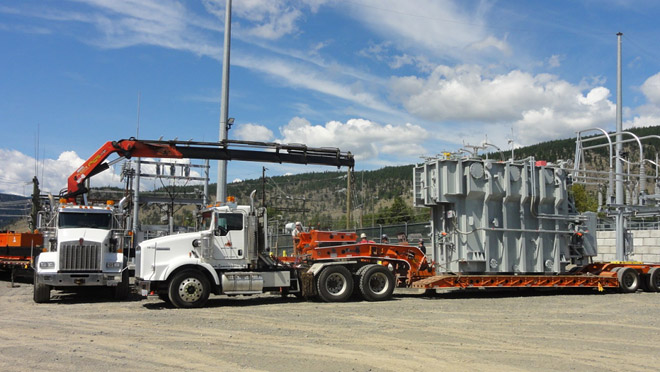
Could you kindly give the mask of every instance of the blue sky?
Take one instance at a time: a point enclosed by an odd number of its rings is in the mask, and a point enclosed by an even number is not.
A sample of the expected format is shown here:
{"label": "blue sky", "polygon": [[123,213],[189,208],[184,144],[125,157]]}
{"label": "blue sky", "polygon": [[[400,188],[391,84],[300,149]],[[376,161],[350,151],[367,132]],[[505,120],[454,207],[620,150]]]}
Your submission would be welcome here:
{"label": "blue sky", "polygon": [[[573,136],[577,130],[596,127],[615,129],[616,77],[616,32],[623,32],[624,127],[658,125],[660,114],[660,52],[657,48],[659,1],[595,0],[591,1],[287,0],[233,0],[232,45],[229,116],[236,119],[229,138],[337,147],[356,155],[358,170],[418,162],[421,157],[487,141],[504,149],[512,135],[516,146]],[[0,126],[4,137],[0,148],[0,192],[23,193],[36,168],[45,189],[55,193],[66,185],[66,177],[106,141],[136,136],[138,93],[140,97],[140,138],[212,141],[218,138],[225,0],[177,1],[167,0],[4,1],[0,6],[1,77]],[[228,180],[260,177],[261,164],[229,162]],[[269,164],[269,175],[325,170],[325,168]],[[119,184],[119,177],[110,172],[97,176],[94,185]]]}

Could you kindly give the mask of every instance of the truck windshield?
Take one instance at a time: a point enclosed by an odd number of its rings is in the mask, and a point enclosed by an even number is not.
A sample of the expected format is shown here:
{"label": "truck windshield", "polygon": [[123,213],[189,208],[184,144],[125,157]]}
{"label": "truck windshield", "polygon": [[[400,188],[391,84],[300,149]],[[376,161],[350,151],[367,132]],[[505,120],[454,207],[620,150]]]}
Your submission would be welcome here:
{"label": "truck windshield", "polygon": [[71,213],[61,212],[59,215],[59,228],[87,228],[112,229],[112,215],[108,213]]}

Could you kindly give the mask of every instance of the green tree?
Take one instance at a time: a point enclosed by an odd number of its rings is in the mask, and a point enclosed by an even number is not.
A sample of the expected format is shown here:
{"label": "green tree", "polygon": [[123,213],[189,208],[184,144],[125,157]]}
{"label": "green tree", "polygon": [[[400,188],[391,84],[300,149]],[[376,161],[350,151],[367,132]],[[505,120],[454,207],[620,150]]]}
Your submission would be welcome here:
{"label": "green tree", "polygon": [[588,211],[596,212],[598,208],[598,202],[596,197],[591,193],[587,191],[585,185],[581,184],[574,184],[572,187],[572,192],[576,208],[580,213]]}

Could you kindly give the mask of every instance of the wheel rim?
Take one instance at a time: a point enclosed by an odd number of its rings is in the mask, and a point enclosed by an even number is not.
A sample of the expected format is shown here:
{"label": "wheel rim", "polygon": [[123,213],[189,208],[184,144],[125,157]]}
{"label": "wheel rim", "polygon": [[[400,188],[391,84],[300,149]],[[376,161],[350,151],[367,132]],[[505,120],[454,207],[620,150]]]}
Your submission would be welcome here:
{"label": "wheel rim", "polygon": [[660,288],[660,274],[656,272],[654,276],[654,278],[652,278],[652,280],[656,288]]}
{"label": "wheel rim", "polygon": [[636,283],[637,277],[634,273],[630,272],[628,272],[623,276],[622,280],[623,284],[626,288],[630,288],[634,287]]}
{"label": "wheel rim", "polygon": [[334,296],[338,296],[344,293],[347,288],[347,284],[346,280],[343,275],[338,273],[334,273],[329,275],[326,282],[326,288],[329,293]]}
{"label": "wheel rim", "polygon": [[199,279],[193,277],[191,278],[187,278],[182,281],[178,288],[178,292],[179,296],[183,301],[188,303],[192,303],[198,300],[202,297],[203,289],[203,285]]}
{"label": "wheel rim", "polygon": [[375,294],[379,295],[385,293],[389,288],[389,282],[387,276],[381,272],[377,272],[372,275],[369,279],[368,284],[371,291]]}

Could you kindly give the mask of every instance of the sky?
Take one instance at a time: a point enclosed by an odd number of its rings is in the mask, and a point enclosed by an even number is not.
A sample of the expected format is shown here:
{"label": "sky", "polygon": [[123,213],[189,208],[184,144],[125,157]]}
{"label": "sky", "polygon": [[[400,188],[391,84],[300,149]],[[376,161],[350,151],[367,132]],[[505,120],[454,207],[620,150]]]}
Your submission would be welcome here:
{"label": "sky", "polygon": [[[502,149],[575,136],[577,131],[591,128],[616,129],[617,32],[622,32],[623,127],[660,125],[660,52],[657,48],[660,2],[648,0],[462,1],[424,0],[233,0],[228,117],[236,118],[228,139],[304,144],[315,147],[335,147],[355,155],[357,171],[421,162],[423,158],[471,145],[492,144]],[[218,141],[219,130],[225,0],[12,0],[0,3],[0,131],[0,192],[26,195],[31,192],[30,180],[37,174],[43,190],[56,194],[66,186],[66,178],[105,142],[127,138]],[[260,178],[262,163],[228,162],[228,181]],[[268,175],[330,170],[334,168],[265,163]],[[121,185],[118,165],[94,178],[91,186]],[[211,165],[211,183],[216,181],[216,164]]]}

